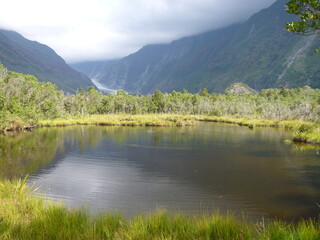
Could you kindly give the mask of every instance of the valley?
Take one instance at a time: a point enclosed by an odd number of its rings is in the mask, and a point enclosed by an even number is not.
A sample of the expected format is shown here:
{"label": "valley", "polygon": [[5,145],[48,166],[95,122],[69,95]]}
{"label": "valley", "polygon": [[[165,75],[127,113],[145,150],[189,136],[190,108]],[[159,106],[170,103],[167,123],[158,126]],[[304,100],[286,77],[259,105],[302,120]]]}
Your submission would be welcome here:
{"label": "valley", "polygon": [[254,240],[320,240],[320,177],[319,151],[320,146],[320,6],[317,0],[275,0],[211,1],[153,1],[101,0],[83,1],[20,2],[12,1],[1,2],[0,32],[0,239],[8,240],[15,239],[84,239],[191,240],[195,239]]}

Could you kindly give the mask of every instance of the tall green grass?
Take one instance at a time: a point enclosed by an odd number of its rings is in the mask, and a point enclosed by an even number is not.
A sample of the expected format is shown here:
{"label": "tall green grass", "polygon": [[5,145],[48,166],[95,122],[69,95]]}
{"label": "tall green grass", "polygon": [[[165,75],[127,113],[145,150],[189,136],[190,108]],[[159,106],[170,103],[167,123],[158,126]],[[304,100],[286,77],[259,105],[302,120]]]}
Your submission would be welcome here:
{"label": "tall green grass", "polygon": [[38,122],[38,126],[43,127],[59,126],[80,125],[107,125],[130,126],[187,126],[192,125],[195,118],[195,116],[188,115],[188,116],[183,115],[165,114],[146,114],[142,115],[122,114],[107,114],[105,115],[93,115],[81,117],[76,118],[72,117],[64,119],[42,120]]}
{"label": "tall green grass", "polygon": [[[291,131],[293,134],[293,141],[314,144],[320,144],[320,124],[312,122],[305,122],[298,120],[291,120],[279,121],[272,119],[239,118],[227,116],[193,115],[171,114],[144,114],[140,115],[128,114],[106,114],[102,115],[90,115],[82,117],[71,117],[43,120],[39,120],[35,126],[42,127],[69,126],[72,125],[99,125],[122,126],[191,126],[197,121],[204,121],[228,123],[237,124],[241,126],[246,126],[250,128],[259,127],[275,127],[284,128]],[[0,129],[7,130],[24,129],[34,125],[34,124],[14,120],[10,121],[6,121],[11,124],[4,126],[0,126]]]}
{"label": "tall green grass", "polygon": [[271,119],[238,118],[227,116],[192,115],[166,114],[146,114],[142,115],[122,114],[111,114],[109,115],[93,115],[77,118],[46,120],[42,120],[38,122],[38,126],[43,127],[77,125],[108,125],[131,126],[188,126],[193,125],[195,121],[200,121],[217,122],[237,124],[241,126],[246,126],[250,128],[259,127],[274,127],[285,128],[293,133],[293,141],[315,144],[320,144],[320,124],[311,122],[305,122],[297,120],[293,120],[279,121]]}
{"label": "tall green grass", "polygon": [[68,209],[62,203],[58,203],[48,200],[43,197],[36,197],[32,195],[33,189],[27,186],[25,180],[19,180],[9,181],[3,180],[0,184],[0,239],[21,239],[25,240],[48,239],[126,239],[146,240],[155,239],[179,239],[183,240],[194,239],[241,240],[267,240],[289,239],[292,240],[316,240],[320,239],[320,222],[315,220],[303,220],[298,223],[271,222],[267,226],[263,223],[249,223],[244,220],[240,221],[231,215],[223,216],[217,213],[209,215],[197,216],[188,216],[181,214],[174,214],[163,210],[159,210],[149,214],[142,214],[129,219],[123,218],[121,215],[104,213],[92,216],[87,209]]}

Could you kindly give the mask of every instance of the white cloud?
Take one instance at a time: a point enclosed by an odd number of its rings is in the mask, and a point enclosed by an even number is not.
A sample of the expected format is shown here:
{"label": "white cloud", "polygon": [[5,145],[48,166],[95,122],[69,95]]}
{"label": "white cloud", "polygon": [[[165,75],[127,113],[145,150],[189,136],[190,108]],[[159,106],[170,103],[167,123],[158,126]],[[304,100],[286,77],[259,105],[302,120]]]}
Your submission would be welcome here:
{"label": "white cloud", "polygon": [[17,31],[29,39],[38,41],[51,47],[60,55],[68,61],[72,61],[119,58],[139,49],[144,45],[154,43],[168,42],[181,37],[191,35],[209,30],[226,26],[246,19],[259,10],[270,5],[276,0],[232,0],[226,1],[218,0],[91,0],[12,0],[1,3],[0,27]]}

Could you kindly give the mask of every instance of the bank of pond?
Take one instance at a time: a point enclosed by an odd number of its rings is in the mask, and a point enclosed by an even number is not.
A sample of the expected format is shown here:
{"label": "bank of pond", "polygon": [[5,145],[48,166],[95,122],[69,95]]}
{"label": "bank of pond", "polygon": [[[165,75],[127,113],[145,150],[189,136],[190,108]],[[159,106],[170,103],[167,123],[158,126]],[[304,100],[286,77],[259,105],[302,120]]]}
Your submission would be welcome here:
{"label": "bank of pond", "polygon": [[[292,138],[292,130],[302,134],[310,131],[311,123],[293,122],[253,121],[209,116],[179,115],[114,115],[106,116],[96,115],[87,118],[49,121],[42,121],[42,126],[31,131],[10,131],[0,137],[0,234],[0,239],[319,239],[320,187],[318,145],[297,145],[287,140]],[[14,180],[27,175],[28,179]],[[236,123],[247,127],[240,127],[230,123]]]}
{"label": "bank of pond", "polygon": [[291,132],[293,137],[287,140],[303,143],[320,145],[320,123],[308,122],[297,120],[284,120],[280,121],[276,120],[268,119],[238,118],[226,116],[194,115],[170,114],[145,114],[141,115],[129,114],[105,114],[103,115],[91,115],[80,117],[59,118],[46,120],[40,120],[34,123],[30,123],[15,119],[9,121],[6,128],[2,128],[2,132],[22,130],[31,130],[36,127],[54,127],[61,126],[84,125],[120,126],[156,126],[160,127],[167,126],[175,126],[179,127],[184,126],[189,126],[193,125],[195,121],[215,122],[235,124],[251,128],[258,127],[270,127],[283,128]]}
{"label": "bank of pond", "polygon": [[0,210],[0,239],[22,239],[26,240],[45,239],[133,239],[141,240],[160,239],[171,239],[192,240],[196,239],[249,240],[264,240],[268,239],[273,240],[318,240],[320,237],[320,224],[319,219],[309,220],[304,220],[289,223],[278,221],[273,221],[266,223],[263,219],[254,223],[247,221],[244,216],[243,219],[236,218],[231,214],[225,215],[221,215],[217,212],[204,214],[200,216],[193,216],[177,213],[173,213],[163,210],[159,210],[145,214],[137,215],[128,219],[116,213],[103,213],[95,215],[90,215],[88,210],[84,209],[69,209],[62,204],[46,200],[44,197],[37,197],[30,195],[36,190],[31,187],[26,186],[25,180],[20,180],[6,181],[2,180],[0,184],[0,197],[1,201]]}

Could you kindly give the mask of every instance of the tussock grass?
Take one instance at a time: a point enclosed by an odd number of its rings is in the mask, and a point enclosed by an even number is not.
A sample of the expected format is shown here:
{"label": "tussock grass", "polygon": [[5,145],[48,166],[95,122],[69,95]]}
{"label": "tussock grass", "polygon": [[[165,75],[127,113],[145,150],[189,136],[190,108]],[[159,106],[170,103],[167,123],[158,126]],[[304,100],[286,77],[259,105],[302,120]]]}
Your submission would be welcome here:
{"label": "tussock grass", "polygon": [[320,124],[318,123],[301,121],[299,120],[291,120],[279,121],[267,119],[256,119],[236,118],[230,117],[208,116],[201,116],[196,120],[203,121],[221,122],[228,123],[237,124],[241,126],[246,126],[250,128],[259,127],[274,127],[283,128],[292,132],[293,134],[293,141],[298,142],[314,144],[320,144]]}
{"label": "tussock grass", "polygon": [[[94,125],[117,126],[162,126],[166,127],[171,126],[191,126],[197,121],[204,121],[237,124],[241,126],[246,126],[250,128],[259,127],[274,127],[285,128],[293,133],[293,141],[320,145],[320,123],[306,122],[298,120],[290,120],[280,121],[269,119],[238,118],[227,116],[194,115],[170,114],[144,114],[140,115],[128,114],[105,114],[103,115],[90,115],[82,117],[70,117],[59,119],[39,120],[36,125],[39,127],[53,127],[60,126],[83,125]],[[16,120],[12,120],[9,125],[4,128],[2,127],[3,130],[11,130],[29,128],[31,125],[21,121]]]}
{"label": "tussock grass", "polygon": [[27,240],[48,239],[131,239],[143,240],[158,239],[179,239],[183,240],[194,239],[245,240],[263,240],[267,239],[274,240],[280,239],[301,240],[316,240],[320,239],[320,222],[315,220],[303,220],[298,223],[271,222],[267,226],[263,222],[254,224],[244,221],[240,221],[231,215],[223,216],[218,213],[214,213],[210,215],[196,216],[188,216],[180,214],[174,214],[161,209],[150,214],[138,215],[130,219],[125,219],[121,215],[104,213],[91,216],[86,209],[67,209],[63,204],[47,200],[43,197],[36,197],[31,194],[34,190],[27,186],[24,179],[11,181],[3,180],[0,184],[0,239],[23,239]]}
{"label": "tussock grass", "polygon": [[[13,116],[9,117],[4,117],[6,119],[1,119],[0,124],[0,131],[15,131],[20,130],[29,129],[33,127],[33,122],[31,121],[26,120],[16,116]],[[4,116],[2,116],[0,115],[0,118]]]}
{"label": "tussock grass", "polygon": [[166,114],[148,114],[142,115],[120,114],[110,114],[106,115],[93,115],[75,118],[60,119],[46,120],[42,120],[38,122],[38,126],[43,127],[59,126],[80,125],[106,125],[129,126],[187,126],[192,125],[195,117],[191,116],[178,115]]}

